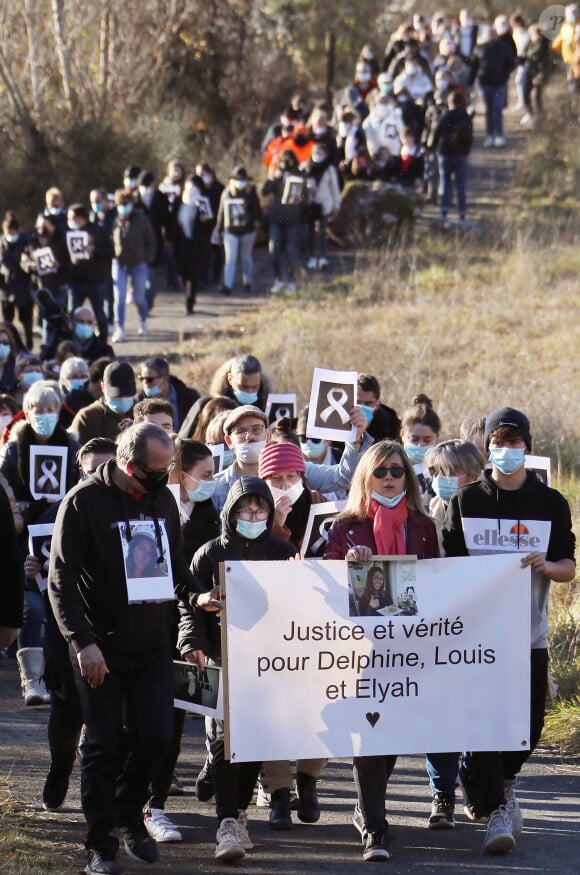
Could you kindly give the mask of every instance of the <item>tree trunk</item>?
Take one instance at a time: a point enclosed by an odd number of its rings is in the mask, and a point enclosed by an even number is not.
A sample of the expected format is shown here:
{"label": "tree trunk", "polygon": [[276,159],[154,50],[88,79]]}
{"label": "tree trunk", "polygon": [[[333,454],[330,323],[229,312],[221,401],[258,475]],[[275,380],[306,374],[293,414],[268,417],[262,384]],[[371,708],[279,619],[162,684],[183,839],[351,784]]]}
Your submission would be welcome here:
{"label": "tree trunk", "polygon": [[110,48],[110,23],[111,17],[110,0],[103,0],[101,14],[99,48],[99,99],[98,116],[102,119],[105,114],[107,103],[109,82],[110,60],[109,56]]}
{"label": "tree trunk", "polygon": [[52,0],[53,17],[55,33],[57,55],[59,62],[63,87],[63,93],[68,109],[72,114],[74,107],[74,91],[72,85],[70,58],[66,34],[64,6],[64,0]]}
{"label": "tree trunk", "polygon": [[32,106],[35,118],[41,129],[44,125],[45,119],[44,102],[42,98],[42,92],[40,84],[40,76],[39,59],[40,55],[39,44],[35,24],[37,17],[37,0],[24,0],[24,12],[26,23],[32,100]]}

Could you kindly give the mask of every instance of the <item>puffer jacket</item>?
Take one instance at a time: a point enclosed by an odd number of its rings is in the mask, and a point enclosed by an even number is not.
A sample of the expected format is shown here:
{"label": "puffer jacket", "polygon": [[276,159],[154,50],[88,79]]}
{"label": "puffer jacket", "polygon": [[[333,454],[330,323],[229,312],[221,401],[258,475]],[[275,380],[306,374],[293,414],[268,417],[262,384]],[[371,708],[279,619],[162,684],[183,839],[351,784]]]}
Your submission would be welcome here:
{"label": "puffer jacket", "polygon": [[[288,560],[298,552],[293,545],[272,536],[271,532],[274,520],[274,504],[270,490],[264,481],[254,477],[241,477],[232,485],[222,512],[222,535],[203,545],[195,554],[191,564],[195,587],[199,593],[209,591],[219,584],[219,568],[221,563],[227,560],[259,561]],[[196,607],[192,608],[184,602],[180,602],[180,623],[178,649],[182,655],[194,650],[200,650],[214,659],[221,657],[221,640],[220,621],[216,612],[208,612]],[[233,508],[243,496],[259,496],[267,501],[269,512],[266,531],[253,541],[245,538],[236,531]]]}

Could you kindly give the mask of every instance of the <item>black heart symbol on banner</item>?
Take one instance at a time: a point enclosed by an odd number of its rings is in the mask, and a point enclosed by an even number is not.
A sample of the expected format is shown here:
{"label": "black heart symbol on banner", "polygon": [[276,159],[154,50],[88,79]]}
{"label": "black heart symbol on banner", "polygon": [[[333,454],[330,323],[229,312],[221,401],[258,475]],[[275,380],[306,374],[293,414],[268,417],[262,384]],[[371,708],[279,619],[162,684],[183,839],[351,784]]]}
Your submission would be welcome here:
{"label": "black heart symbol on banner", "polygon": [[369,712],[366,714],[366,718],[373,729],[380,718],[380,714],[378,712],[374,712],[374,713]]}

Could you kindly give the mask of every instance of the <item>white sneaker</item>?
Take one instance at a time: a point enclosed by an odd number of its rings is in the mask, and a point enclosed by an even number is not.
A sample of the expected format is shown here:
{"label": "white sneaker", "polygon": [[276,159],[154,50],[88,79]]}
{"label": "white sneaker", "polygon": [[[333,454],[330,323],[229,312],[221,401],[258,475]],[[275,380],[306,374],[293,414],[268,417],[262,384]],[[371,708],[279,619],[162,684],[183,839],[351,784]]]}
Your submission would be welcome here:
{"label": "white sneaker", "polygon": [[506,809],[510,818],[512,827],[512,835],[517,836],[523,832],[523,817],[515,791],[517,780],[509,781],[504,782],[504,793],[506,801]]}
{"label": "white sneaker", "polygon": [[307,262],[307,268],[308,270],[312,270],[316,269],[317,265],[317,259],[314,257],[310,257]]}
{"label": "white sneaker", "polygon": [[220,824],[216,834],[216,841],[215,860],[227,863],[236,861],[245,857],[245,851],[241,843],[238,820],[231,818],[225,818]]}
{"label": "white sneaker", "polygon": [[500,854],[507,853],[515,848],[516,843],[513,836],[511,820],[505,805],[501,805],[499,808],[494,810],[490,813],[485,837],[482,849],[484,853],[491,854]]}
{"label": "white sneaker", "polygon": [[147,320],[142,320],[139,325],[138,334],[141,336],[146,337],[148,334],[148,325]]}
{"label": "white sneaker", "polygon": [[256,802],[256,806],[260,808],[271,808],[271,794],[264,789],[260,780],[258,784]]}
{"label": "white sneaker", "polygon": [[282,291],[284,287],[284,283],[279,279],[276,279],[273,284],[270,290],[272,294],[276,294]]}
{"label": "white sneaker", "polygon": [[494,138],[493,145],[497,148],[502,148],[506,146],[507,144],[505,137],[501,136],[497,136]]}
{"label": "white sneaker", "polygon": [[248,823],[246,811],[240,810],[238,813],[237,823],[238,835],[241,846],[245,850],[249,850],[253,849],[254,845],[248,833]]}
{"label": "white sneaker", "polygon": [[323,257],[321,257],[318,262],[318,269],[321,270],[326,270],[328,267],[329,263],[327,258]]}
{"label": "white sneaker", "polygon": [[489,136],[486,136],[483,142],[483,147],[486,148],[493,146],[494,142],[493,138],[491,135],[487,135]]}
{"label": "white sneaker", "polygon": [[144,816],[144,823],[149,835],[159,843],[168,842],[177,842],[182,841],[182,835],[178,828],[168,818],[162,809],[151,808],[146,810]]}
{"label": "white sneaker", "polygon": [[111,339],[112,343],[121,342],[126,341],[126,337],[124,329],[117,325],[114,330]]}
{"label": "white sneaker", "polygon": [[297,287],[296,283],[292,282],[288,282],[286,285],[286,289],[289,291],[294,292],[296,291]]}

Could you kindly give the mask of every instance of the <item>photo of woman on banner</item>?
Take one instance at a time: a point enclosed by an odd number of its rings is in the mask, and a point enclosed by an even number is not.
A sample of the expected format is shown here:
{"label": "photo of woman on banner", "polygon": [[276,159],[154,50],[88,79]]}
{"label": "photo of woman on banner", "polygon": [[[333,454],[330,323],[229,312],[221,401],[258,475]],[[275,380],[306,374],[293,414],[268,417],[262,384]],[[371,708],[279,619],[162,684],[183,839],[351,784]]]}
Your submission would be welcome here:
{"label": "photo of woman on banner", "polygon": [[138,532],[129,543],[126,561],[126,572],[128,578],[139,578],[163,576],[167,574],[167,569],[157,564],[157,553],[155,541],[148,533],[142,532]]}
{"label": "photo of woman on banner", "polygon": [[367,572],[365,588],[359,600],[359,616],[381,616],[379,609],[382,609],[393,605],[393,599],[391,595],[389,583],[384,570],[380,565],[373,565]]}
{"label": "photo of woman on banner", "polygon": [[[355,470],[345,510],[338,515],[330,531],[324,558],[368,562],[375,556],[415,555],[418,560],[440,557],[435,526],[424,512],[418,481],[409,458],[397,442],[386,440],[372,446],[364,455]],[[387,784],[396,762],[396,755],[354,757],[353,770],[358,799],[352,820],[361,835],[363,846],[363,860],[368,861],[389,860],[390,852],[385,805]],[[450,780],[455,781],[458,765],[458,756],[453,760],[443,760],[443,765],[436,759],[437,771],[455,771]],[[454,755],[444,754],[436,757],[452,758]]]}

